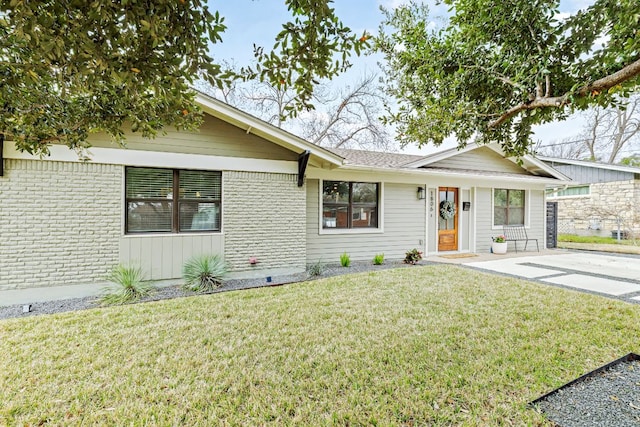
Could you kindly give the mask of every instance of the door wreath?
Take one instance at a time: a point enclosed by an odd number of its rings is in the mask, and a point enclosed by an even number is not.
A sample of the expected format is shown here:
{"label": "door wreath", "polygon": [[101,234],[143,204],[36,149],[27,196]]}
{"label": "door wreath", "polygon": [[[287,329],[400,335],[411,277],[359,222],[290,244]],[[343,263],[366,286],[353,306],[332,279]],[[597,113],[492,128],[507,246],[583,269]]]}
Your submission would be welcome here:
{"label": "door wreath", "polygon": [[456,211],[455,205],[452,201],[446,200],[445,200],[440,203],[440,215],[442,219],[448,220],[454,218]]}

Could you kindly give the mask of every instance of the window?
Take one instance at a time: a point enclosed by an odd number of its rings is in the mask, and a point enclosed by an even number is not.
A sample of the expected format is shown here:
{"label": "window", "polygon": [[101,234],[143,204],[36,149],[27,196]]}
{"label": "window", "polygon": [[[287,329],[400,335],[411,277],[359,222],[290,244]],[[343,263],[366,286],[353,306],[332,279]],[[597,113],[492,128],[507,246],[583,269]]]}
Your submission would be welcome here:
{"label": "window", "polygon": [[525,190],[498,189],[494,189],[494,225],[525,225]]}
{"label": "window", "polygon": [[585,185],[583,186],[576,186],[564,188],[560,188],[552,189],[547,190],[547,196],[551,198],[557,197],[570,196],[575,196],[590,195],[590,185]]}
{"label": "window", "polygon": [[221,181],[221,172],[213,171],[198,171],[130,167],[126,169],[125,185],[126,199],[126,233],[163,232],[220,231]]}
{"label": "window", "polygon": [[323,190],[322,225],[324,229],[374,228],[378,227],[378,183],[370,183],[335,181],[323,181]]}

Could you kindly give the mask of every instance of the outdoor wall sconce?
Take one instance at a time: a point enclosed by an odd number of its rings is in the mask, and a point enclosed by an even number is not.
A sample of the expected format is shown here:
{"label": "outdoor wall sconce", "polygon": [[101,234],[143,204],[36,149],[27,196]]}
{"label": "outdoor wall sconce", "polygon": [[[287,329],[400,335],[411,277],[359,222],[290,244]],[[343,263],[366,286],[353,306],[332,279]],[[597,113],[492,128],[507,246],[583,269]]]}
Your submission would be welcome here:
{"label": "outdoor wall sconce", "polygon": [[421,187],[417,187],[417,196],[418,200],[424,200],[426,197],[424,188],[420,186]]}

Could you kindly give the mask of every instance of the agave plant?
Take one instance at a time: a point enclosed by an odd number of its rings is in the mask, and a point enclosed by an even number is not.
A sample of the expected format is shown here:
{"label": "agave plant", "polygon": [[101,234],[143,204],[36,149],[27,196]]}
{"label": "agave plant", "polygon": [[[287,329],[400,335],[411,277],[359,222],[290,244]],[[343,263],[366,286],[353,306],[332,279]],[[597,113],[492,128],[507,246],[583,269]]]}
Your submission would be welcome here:
{"label": "agave plant", "polygon": [[141,267],[132,265],[118,264],[107,274],[106,279],[116,286],[106,288],[100,300],[106,304],[123,304],[135,301],[150,294],[154,289],[153,283],[145,280],[144,273]]}
{"label": "agave plant", "polygon": [[183,277],[185,281],[185,287],[192,291],[203,293],[210,292],[222,285],[222,281],[228,270],[226,262],[218,255],[200,255],[192,258],[185,263],[183,267]]}

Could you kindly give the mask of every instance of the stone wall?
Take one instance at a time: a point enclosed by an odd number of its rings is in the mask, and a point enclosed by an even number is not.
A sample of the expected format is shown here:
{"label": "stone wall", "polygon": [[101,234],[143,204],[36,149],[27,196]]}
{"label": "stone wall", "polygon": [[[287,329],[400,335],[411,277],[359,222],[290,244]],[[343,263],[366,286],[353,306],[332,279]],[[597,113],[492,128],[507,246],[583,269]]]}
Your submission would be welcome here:
{"label": "stone wall", "polygon": [[74,163],[40,160],[25,160],[5,159],[4,176],[0,177],[0,290],[20,288],[74,284],[101,281],[108,269],[118,262],[118,241],[121,229],[122,203],[122,166],[87,163]]}
{"label": "stone wall", "polygon": [[297,175],[248,172],[224,171],[223,176],[223,218],[225,241],[225,260],[230,263],[232,271],[240,271],[252,268],[248,261],[251,256],[257,258],[260,268],[291,268],[304,269],[306,265],[306,240],[305,236],[306,200],[305,187],[297,187]]}
{"label": "stone wall", "polygon": [[558,202],[558,225],[560,233],[599,234],[611,236],[611,231],[617,230],[617,217],[619,216],[622,221],[621,229],[635,232],[636,236],[640,230],[640,180],[622,181],[590,184],[590,195],[552,198],[547,200]]}

